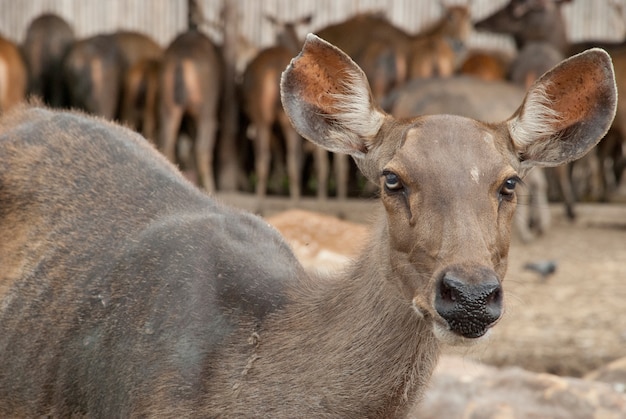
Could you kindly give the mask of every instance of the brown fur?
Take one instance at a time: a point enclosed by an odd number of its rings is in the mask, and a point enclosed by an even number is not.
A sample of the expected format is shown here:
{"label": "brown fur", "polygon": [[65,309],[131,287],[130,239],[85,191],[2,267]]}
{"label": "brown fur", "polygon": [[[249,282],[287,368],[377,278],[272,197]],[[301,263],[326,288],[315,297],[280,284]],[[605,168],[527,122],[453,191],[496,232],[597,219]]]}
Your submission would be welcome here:
{"label": "brown fur", "polygon": [[24,61],[17,45],[8,39],[0,36],[0,113],[5,112],[25,99],[27,87],[27,70]]}
{"label": "brown fur", "polygon": [[121,92],[119,112],[118,112],[120,120],[142,133],[149,140],[156,142],[158,77],[163,49],[149,36],[140,32],[128,31],[118,31],[111,35],[120,51],[121,83]]}
{"label": "brown fur", "polygon": [[488,51],[471,51],[464,60],[459,70],[461,74],[469,75],[489,81],[505,80],[507,73],[510,59],[505,58],[503,55],[496,52]]}
{"label": "brown fur", "polygon": [[443,16],[430,27],[411,39],[408,48],[408,78],[448,77],[452,75],[460,65],[461,58],[464,54],[465,44],[469,37],[471,29],[471,19],[468,6],[447,6],[444,11]]}
{"label": "brown fur", "polygon": [[[454,116],[428,116],[401,121],[383,113],[374,103],[363,73],[345,54],[311,35],[280,81],[284,108],[298,131],[332,151],[349,150],[369,179],[380,184],[382,209],[364,251],[346,272],[335,278],[313,278],[306,273],[277,231],[258,217],[222,205],[191,185],[168,161],[135,132],[82,114],[55,112],[39,108],[21,108],[0,121],[0,237],[0,362],[0,416],[175,417],[394,417],[403,415],[420,398],[437,360],[440,342],[461,343],[483,336],[501,315],[501,281],[506,269],[510,224],[516,200],[506,179],[534,164],[555,164],[542,159],[561,151],[565,161],[583,155],[608,128],[616,103],[610,59],[598,50],[564,63],[538,81],[538,89],[555,80],[597,82],[595,89],[583,93],[591,111],[583,112],[559,102],[573,100],[580,90],[555,90],[554,105],[562,111],[558,123],[546,119],[542,138],[511,137],[510,125],[537,124],[535,102],[526,103],[507,122],[489,124]],[[335,92],[319,101],[313,92]]]}

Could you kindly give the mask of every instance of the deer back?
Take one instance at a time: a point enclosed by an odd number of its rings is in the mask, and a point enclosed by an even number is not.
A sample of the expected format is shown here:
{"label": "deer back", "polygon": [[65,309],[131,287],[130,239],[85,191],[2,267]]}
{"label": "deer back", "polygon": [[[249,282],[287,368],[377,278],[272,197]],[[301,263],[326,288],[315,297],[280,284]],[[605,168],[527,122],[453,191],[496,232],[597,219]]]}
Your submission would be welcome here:
{"label": "deer back", "polygon": [[[16,111],[3,118],[0,133],[0,233],[13,239],[0,242],[0,301],[0,415],[15,416],[88,414],[103,417],[181,414],[190,415],[211,381],[212,371],[232,341],[246,350],[248,337],[269,314],[280,309],[285,299],[285,286],[304,272],[281,236],[256,216],[222,206],[194,187],[143,138],[127,129],[82,115],[32,108]],[[37,374],[23,374],[26,369]]]}

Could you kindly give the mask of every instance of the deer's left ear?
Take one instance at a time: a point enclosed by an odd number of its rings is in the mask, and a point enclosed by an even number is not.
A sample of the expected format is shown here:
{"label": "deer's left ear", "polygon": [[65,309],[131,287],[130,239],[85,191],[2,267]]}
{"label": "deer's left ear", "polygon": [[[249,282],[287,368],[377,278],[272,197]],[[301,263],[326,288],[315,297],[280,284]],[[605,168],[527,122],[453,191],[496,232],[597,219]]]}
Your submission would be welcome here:
{"label": "deer's left ear", "polygon": [[516,112],[506,123],[512,143],[512,147],[521,163],[522,170],[532,166],[557,166],[581,157],[600,141],[608,130],[615,116],[617,99],[614,71],[610,56],[603,50],[594,48],[565,60],[542,76],[530,87],[522,104]]}

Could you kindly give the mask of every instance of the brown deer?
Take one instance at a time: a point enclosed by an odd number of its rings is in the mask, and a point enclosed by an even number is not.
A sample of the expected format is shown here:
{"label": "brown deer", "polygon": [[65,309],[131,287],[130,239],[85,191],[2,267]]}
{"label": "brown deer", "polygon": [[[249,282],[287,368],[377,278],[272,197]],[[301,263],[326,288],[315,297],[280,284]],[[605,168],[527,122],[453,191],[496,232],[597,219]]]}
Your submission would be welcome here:
{"label": "brown deer", "polygon": [[408,48],[408,79],[423,77],[450,77],[460,65],[461,59],[464,55],[465,45],[470,35],[472,27],[470,13],[467,6],[458,5],[444,6],[442,17],[430,26],[411,38]]}
{"label": "brown deer", "polygon": [[62,75],[63,81],[67,88],[69,106],[112,120],[116,119],[120,94],[120,84],[123,72],[119,65],[121,61],[120,52],[117,48],[108,34],[98,34],[73,42],[62,61]]}
{"label": "brown deer", "polygon": [[121,64],[122,68],[121,93],[119,116],[120,120],[141,133],[148,139],[156,143],[157,117],[157,105],[158,83],[160,68],[160,62],[164,49],[154,40],[146,34],[130,31],[118,31],[113,35],[120,49],[123,60]]}
{"label": "brown deer", "polygon": [[[167,48],[163,55],[159,80],[159,96],[158,113],[159,117],[158,144],[165,156],[172,162],[177,162],[176,147],[180,130],[188,130],[193,141],[193,151],[199,184],[207,193],[214,193],[216,189],[214,170],[214,154],[218,124],[218,109],[221,94],[222,64],[216,45],[204,34],[198,30],[192,29],[178,35]],[[184,117],[189,123],[183,125]]]}
{"label": "brown deer", "polygon": [[[297,26],[310,23],[312,16],[307,16],[292,22],[282,22],[271,16],[265,17],[278,29],[276,45],[263,49],[250,61],[243,74],[240,89],[243,110],[250,120],[250,132],[254,133],[252,140],[254,144],[257,206],[257,212],[263,212],[270,173],[272,154],[272,131],[275,124],[279,125],[286,147],[286,158],[290,197],[296,203],[301,197],[302,162],[303,152],[302,139],[290,123],[282,108],[279,89],[280,75],[289,63],[292,57],[298,53],[302,43],[297,34]],[[328,175],[326,150],[320,149],[316,156],[318,167],[318,180],[320,185],[326,186]],[[326,197],[326,189],[318,185],[318,193]],[[320,161],[323,157],[324,165],[320,167]]]}
{"label": "brown deer", "polygon": [[118,118],[120,113],[120,106],[125,75],[128,69],[137,62],[144,58],[158,58],[161,53],[161,47],[151,38],[145,34],[133,31],[119,31],[110,33],[95,35],[75,42],[70,46],[66,55],[63,59],[64,80],[69,92],[70,102],[72,106],[112,120]]}
{"label": "brown deer", "polygon": [[74,40],[75,36],[72,26],[62,17],[52,13],[44,13],[32,20],[27,27],[22,49],[29,75],[29,94],[41,97],[45,104],[56,107],[67,107],[67,94],[63,86],[61,68],[62,58]]}
{"label": "brown deer", "polygon": [[24,60],[18,46],[12,41],[0,35],[0,113],[4,112],[24,100],[27,92],[28,76]]}
{"label": "brown deer", "polygon": [[411,34],[396,26],[381,13],[372,13],[358,14],[345,21],[325,27],[316,32],[318,36],[336,45],[354,59],[367,75],[376,99],[380,100],[394,87],[399,86],[408,79],[420,77],[451,76],[458,66],[464,45],[470,35],[472,27],[468,6],[446,5],[442,3],[442,16],[417,33]]}
{"label": "brown deer", "polygon": [[0,303],[0,416],[176,417],[390,417],[404,415],[420,397],[436,363],[441,342],[468,343],[484,336],[503,314],[501,282],[506,270],[511,218],[515,208],[515,187],[519,176],[532,166],[560,164],[585,154],[606,132],[614,114],[616,98],[611,61],[602,50],[592,50],[565,61],[538,80],[530,89],[519,110],[505,122],[489,124],[457,116],[426,116],[398,121],[377,107],[363,72],[346,54],[311,34],[281,78],[281,96],[288,116],[302,135],[331,150],[351,154],[364,174],[381,186],[380,216],[362,255],[339,277],[322,279],[307,275],[279,233],[259,217],[225,206],[194,187],[139,135],[106,121],[77,114],[25,108],[3,118],[0,127]]}

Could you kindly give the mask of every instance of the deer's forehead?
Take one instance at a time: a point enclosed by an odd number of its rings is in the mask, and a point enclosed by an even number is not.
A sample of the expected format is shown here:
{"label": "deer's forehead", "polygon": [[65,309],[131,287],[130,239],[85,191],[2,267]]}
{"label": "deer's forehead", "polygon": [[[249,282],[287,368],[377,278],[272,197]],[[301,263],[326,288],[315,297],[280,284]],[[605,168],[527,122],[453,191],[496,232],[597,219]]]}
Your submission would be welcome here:
{"label": "deer's forehead", "polygon": [[435,171],[442,176],[449,174],[453,176],[468,174],[475,178],[477,173],[490,174],[497,174],[509,166],[499,150],[496,141],[497,135],[488,125],[469,119],[446,115],[434,117],[428,117],[407,130],[403,143],[394,159],[396,163],[407,169],[430,172]]}

